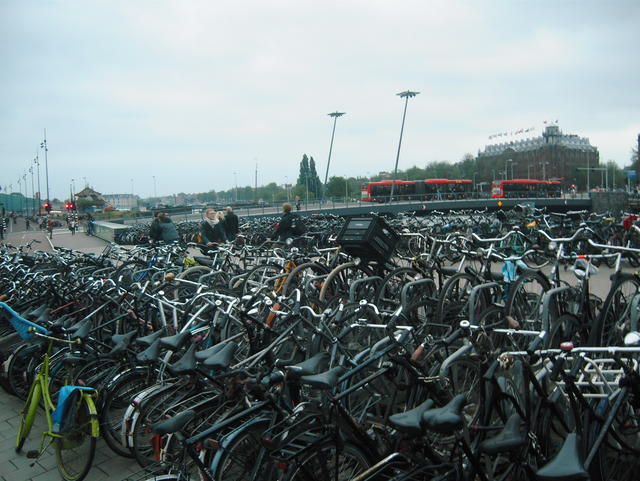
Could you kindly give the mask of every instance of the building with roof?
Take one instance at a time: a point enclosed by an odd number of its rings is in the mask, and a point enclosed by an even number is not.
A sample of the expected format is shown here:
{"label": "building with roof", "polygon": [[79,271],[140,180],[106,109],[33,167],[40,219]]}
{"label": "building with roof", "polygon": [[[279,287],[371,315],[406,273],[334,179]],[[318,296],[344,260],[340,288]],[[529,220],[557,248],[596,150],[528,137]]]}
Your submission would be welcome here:
{"label": "building with roof", "polygon": [[[584,138],[574,134],[564,134],[557,125],[548,125],[541,136],[522,140],[514,140],[485,146],[484,150],[478,152],[477,161],[478,181],[491,181],[495,179],[513,178],[522,179],[559,180],[566,184],[576,184],[581,190],[586,187],[586,171],[579,168],[599,168],[599,153],[597,147],[591,145],[588,138]],[[599,171],[592,171],[591,186],[596,185],[600,178]]]}

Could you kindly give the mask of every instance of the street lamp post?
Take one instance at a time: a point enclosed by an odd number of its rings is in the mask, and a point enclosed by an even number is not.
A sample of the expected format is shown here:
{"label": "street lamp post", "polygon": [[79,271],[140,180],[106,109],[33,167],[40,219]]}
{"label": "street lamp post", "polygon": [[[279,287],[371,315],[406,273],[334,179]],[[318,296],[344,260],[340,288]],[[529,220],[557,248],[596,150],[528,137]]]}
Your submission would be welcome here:
{"label": "street lamp post", "polygon": [[324,201],[326,185],[327,183],[330,164],[332,152],[332,149],[336,127],[337,119],[345,114],[345,112],[336,112],[338,111],[328,114],[326,114],[334,119],[331,139],[326,170],[325,175],[324,183],[322,187],[322,200]]}
{"label": "street lamp post", "polygon": [[392,181],[391,191],[389,200],[391,201],[393,197],[397,173],[399,158],[404,127],[405,121],[408,102],[409,98],[414,97],[420,93],[407,90],[403,92],[396,94],[405,99],[405,103],[403,115],[400,135],[397,153],[396,159],[395,163],[394,174]]}
{"label": "street lamp post", "polygon": [[35,160],[33,161],[35,162],[37,167],[38,189],[38,213],[40,216],[41,212],[42,203],[41,200],[42,196],[40,180],[40,173],[39,166],[40,168],[39,159],[39,151],[37,151]]}
{"label": "street lamp post", "polygon": [[33,166],[30,166],[29,171],[31,175],[32,195],[33,199],[32,200],[32,215],[35,216],[35,190],[34,179]]}
{"label": "street lamp post", "polygon": [[47,204],[50,204],[49,180],[48,175],[48,149],[46,135],[46,129],[44,129],[44,139],[42,143],[41,144],[41,148],[45,149],[44,150],[45,156],[45,168],[46,186],[46,190],[47,196],[46,200]]}
{"label": "street lamp post", "polygon": [[235,192],[235,201],[237,204],[238,198],[238,194],[237,177],[237,172],[233,172],[234,176]]}
{"label": "street lamp post", "polygon": [[156,179],[156,175],[152,176],[153,180],[154,194],[154,200],[156,207],[157,205],[157,192]]}

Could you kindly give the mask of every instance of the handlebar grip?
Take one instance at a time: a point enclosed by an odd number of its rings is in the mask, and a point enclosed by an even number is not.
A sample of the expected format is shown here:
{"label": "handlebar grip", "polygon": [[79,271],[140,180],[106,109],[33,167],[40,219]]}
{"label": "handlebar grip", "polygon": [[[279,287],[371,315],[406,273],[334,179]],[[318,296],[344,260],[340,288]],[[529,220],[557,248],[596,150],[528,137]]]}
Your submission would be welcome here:
{"label": "handlebar grip", "polygon": [[535,351],[539,349],[542,344],[542,343],[547,332],[543,331],[532,341],[531,342],[526,349],[526,351],[531,357]]}

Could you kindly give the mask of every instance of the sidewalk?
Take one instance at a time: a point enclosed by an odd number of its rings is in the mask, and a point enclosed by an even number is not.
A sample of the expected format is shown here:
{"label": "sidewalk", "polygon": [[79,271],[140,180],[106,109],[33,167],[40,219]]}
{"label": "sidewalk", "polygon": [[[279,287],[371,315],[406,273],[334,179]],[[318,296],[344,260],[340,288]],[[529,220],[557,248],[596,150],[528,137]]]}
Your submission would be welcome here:
{"label": "sidewalk", "polygon": [[[15,453],[15,440],[23,402],[0,389],[0,481],[57,481],[61,479],[56,467],[53,447],[49,447],[39,459],[35,460],[26,458],[26,451],[40,448],[41,434],[46,425],[43,411],[39,412],[30,435],[21,454]],[[20,218],[17,224],[10,226],[5,233],[5,242],[18,246],[23,245],[34,239],[41,242],[32,246],[33,250],[52,252],[52,247],[65,247],[83,252],[99,254],[108,243],[98,238],[88,236],[79,231],[74,235],[67,229],[60,228],[53,231],[53,238],[50,242],[46,231],[41,231],[36,228],[26,231],[24,221]],[[112,452],[103,440],[99,439],[92,468],[85,481],[121,481],[141,469],[134,460],[121,457]]]}

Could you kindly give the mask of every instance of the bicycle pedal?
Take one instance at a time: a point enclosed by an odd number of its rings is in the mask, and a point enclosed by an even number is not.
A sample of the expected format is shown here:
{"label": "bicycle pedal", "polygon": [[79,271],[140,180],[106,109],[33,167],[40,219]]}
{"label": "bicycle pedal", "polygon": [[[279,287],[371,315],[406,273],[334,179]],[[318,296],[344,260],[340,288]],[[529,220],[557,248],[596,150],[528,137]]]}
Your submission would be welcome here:
{"label": "bicycle pedal", "polygon": [[29,450],[26,455],[27,458],[31,459],[35,459],[39,457],[40,455],[40,451],[36,450]]}

